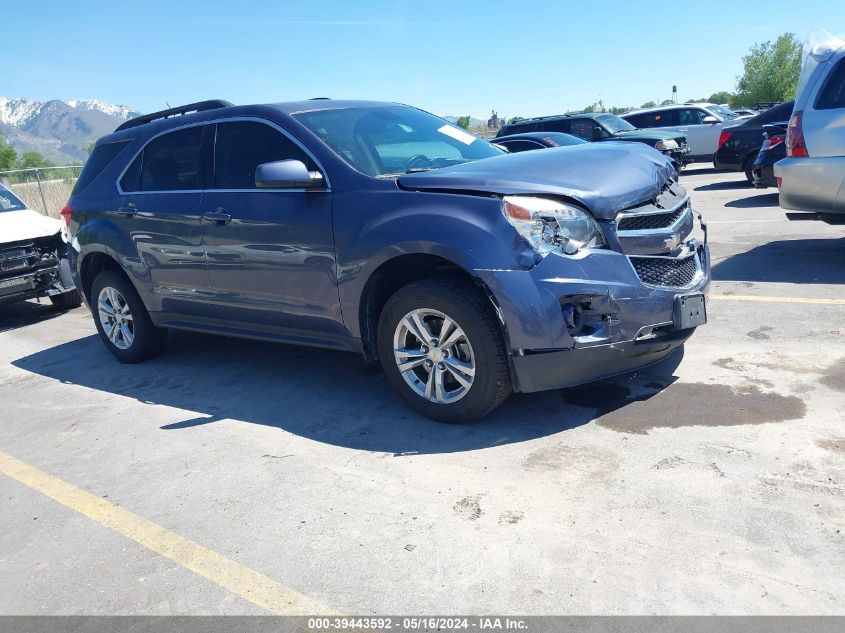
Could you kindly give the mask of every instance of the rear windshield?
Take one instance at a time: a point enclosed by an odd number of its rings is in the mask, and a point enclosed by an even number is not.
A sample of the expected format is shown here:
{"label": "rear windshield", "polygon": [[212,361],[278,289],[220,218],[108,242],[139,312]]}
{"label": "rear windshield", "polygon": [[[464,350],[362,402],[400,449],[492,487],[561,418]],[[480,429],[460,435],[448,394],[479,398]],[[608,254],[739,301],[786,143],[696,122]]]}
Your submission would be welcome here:
{"label": "rear windshield", "polygon": [[25,204],[7,189],[4,186],[0,185],[0,212],[13,211],[22,210],[26,208]]}
{"label": "rear windshield", "polygon": [[77,180],[73,189],[73,194],[79,193],[87,188],[97,176],[99,176],[118,154],[128,143],[128,141],[123,141],[98,145],[97,144],[85,164]]}
{"label": "rear windshield", "polygon": [[406,106],[380,106],[355,108],[320,110],[292,115],[320,138],[336,153],[360,172],[375,177],[391,177],[414,171],[425,171],[504,154],[503,150],[434,115]]}

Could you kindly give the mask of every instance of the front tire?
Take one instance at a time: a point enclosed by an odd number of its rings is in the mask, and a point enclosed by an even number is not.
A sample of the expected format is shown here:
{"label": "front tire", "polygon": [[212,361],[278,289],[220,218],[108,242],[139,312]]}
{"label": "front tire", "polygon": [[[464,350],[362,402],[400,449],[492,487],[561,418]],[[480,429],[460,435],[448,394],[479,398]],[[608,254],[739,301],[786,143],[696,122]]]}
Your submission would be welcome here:
{"label": "front tire", "polygon": [[137,363],[158,355],[163,348],[166,337],[166,330],[156,327],[152,322],[147,311],[135,289],[125,277],[113,271],[103,271],[95,278],[91,289],[90,302],[96,327],[101,339],[109,351],[122,363]]}
{"label": "front tire", "polygon": [[69,310],[80,306],[82,302],[82,298],[79,292],[75,289],[70,291],[59,294],[52,295],[48,298],[53,306],[60,310]]}
{"label": "front tire", "polygon": [[389,383],[410,406],[423,415],[436,420],[453,423],[472,421],[484,417],[503,402],[511,392],[511,381],[504,339],[491,305],[480,291],[470,281],[455,277],[442,277],[416,281],[398,290],[386,303],[379,319],[377,342],[379,357]]}

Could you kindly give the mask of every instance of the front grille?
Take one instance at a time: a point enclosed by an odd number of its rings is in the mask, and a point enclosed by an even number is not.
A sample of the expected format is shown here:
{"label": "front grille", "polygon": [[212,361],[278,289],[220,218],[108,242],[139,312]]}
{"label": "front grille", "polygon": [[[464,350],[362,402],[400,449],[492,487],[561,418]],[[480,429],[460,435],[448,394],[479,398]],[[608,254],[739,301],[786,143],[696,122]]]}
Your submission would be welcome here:
{"label": "front grille", "polygon": [[686,211],[688,207],[684,206],[669,213],[661,213],[634,215],[621,218],[618,223],[618,231],[635,231],[666,228],[672,226]]}
{"label": "front grille", "polygon": [[23,270],[31,268],[35,266],[39,259],[39,253],[32,244],[22,246],[18,246],[11,248],[0,250],[0,272],[9,272]]}
{"label": "front grille", "polygon": [[659,257],[629,257],[640,279],[645,285],[682,288],[690,285],[695,278],[697,270],[696,254],[694,253],[685,258]]}

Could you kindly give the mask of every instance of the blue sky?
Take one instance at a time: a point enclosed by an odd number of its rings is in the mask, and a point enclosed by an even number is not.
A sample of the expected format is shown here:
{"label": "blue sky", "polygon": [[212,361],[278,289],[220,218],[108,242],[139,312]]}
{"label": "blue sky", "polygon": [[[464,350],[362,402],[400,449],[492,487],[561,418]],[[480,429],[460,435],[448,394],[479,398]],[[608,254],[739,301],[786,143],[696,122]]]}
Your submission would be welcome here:
{"label": "blue sky", "polygon": [[786,0],[685,2],[525,0],[521,2],[450,2],[320,1],[143,0],[135,3],[38,0],[5,0],[2,12],[4,40],[0,58],[0,96],[45,99],[95,98],[147,111],[218,96],[239,103],[271,102],[321,96],[399,101],[445,115],[489,116],[492,107],[505,116],[547,114],[583,107],[601,98],[606,105],[633,105],[671,97],[671,85],[677,84],[681,99],[705,96],[722,89],[732,90],[749,46],[792,30],[802,39],[815,27],[845,34],[845,2],[830,0],[801,3]]}

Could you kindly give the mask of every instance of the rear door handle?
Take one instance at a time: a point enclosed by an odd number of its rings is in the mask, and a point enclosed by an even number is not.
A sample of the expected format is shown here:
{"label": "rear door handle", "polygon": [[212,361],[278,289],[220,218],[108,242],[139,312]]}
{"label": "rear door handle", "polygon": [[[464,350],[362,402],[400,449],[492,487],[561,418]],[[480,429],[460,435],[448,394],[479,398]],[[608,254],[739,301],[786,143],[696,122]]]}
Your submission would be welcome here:
{"label": "rear door handle", "polygon": [[232,217],[225,209],[218,207],[214,211],[206,212],[204,215],[205,218],[219,225],[223,225],[227,224],[231,221]]}
{"label": "rear door handle", "polygon": [[129,203],[127,206],[118,208],[117,210],[117,214],[124,217],[132,217],[137,214],[138,211],[136,207],[133,203]]}

